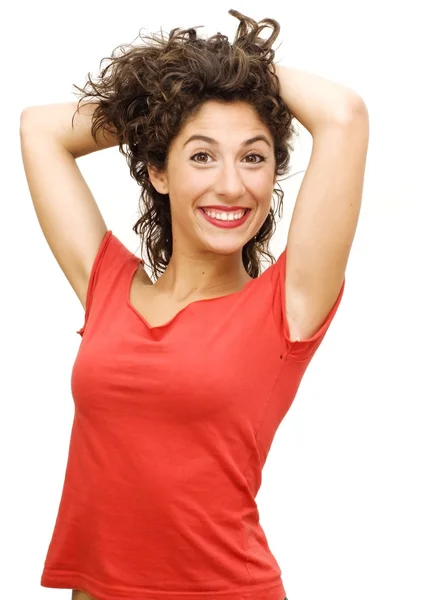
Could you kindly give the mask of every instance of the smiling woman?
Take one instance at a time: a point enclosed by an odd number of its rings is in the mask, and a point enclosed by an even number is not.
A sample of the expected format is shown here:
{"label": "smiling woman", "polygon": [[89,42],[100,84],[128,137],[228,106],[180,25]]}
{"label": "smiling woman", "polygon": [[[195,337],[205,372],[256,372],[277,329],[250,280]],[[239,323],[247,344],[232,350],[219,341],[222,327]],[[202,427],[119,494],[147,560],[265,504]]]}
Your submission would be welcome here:
{"label": "smiling woman", "polygon": [[[45,237],[85,308],[84,323],[77,333],[83,338],[72,370],[71,385],[75,411],[62,496],[41,579],[42,587],[72,589],[72,600],[195,600],[212,599],[287,600],[280,570],[261,525],[256,500],[262,478],[262,470],[278,428],[293,401],[307,367],[325,335],[339,306],[343,288],[312,335],[292,338],[292,324],[297,324],[286,296],[286,272],[292,258],[285,249],[276,261],[268,249],[275,226],[274,193],[282,204],[283,192],[275,188],[277,178],[288,171],[293,116],[281,96],[272,47],[280,28],[272,18],[259,23],[235,11],[229,12],[241,21],[233,44],[220,33],[207,39],[198,38],[195,29],[174,29],[169,36],[151,36],[113,56],[94,83],[89,77],[72,120],[71,104],[27,110],[21,130],[23,157],[32,197]],[[145,261],[133,254],[106,225],[75,161],[81,155],[118,144],[141,188],[141,215],[133,230],[140,235],[156,280],[153,284],[144,269]],[[340,129],[333,126],[331,140],[340,139],[340,148],[350,149]],[[270,267],[262,269],[263,255],[270,256]],[[319,143],[321,165],[328,149]],[[264,28],[272,30],[268,40],[259,37]]]}
{"label": "smiling woman", "polygon": [[[268,217],[275,180],[276,164],[271,132],[254,108],[247,103],[238,101],[227,103],[209,100],[188,120],[168,148],[167,163],[162,171],[149,167],[150,181],[158,193],[168,196],[173,227],[173,252],[166,271],[160,278],[162,289],[168,289],[173,296],[180,285],[179,295],[190,295],[193,290],[203,288],[209,290],[216,286],[220,289],[235,281],[239,282],[250,276],[243,264],[242,253],[244,246],[258,234]],[[194,269],[198,253],[201,267]],[[213,258],[209,261],[205,260],[209,252]],[[204,271],[203,281],[198,273]],[[250,161],[250,157],[259,159]]]}
{"label": "smiling woman", "polygon": [[[94,102],[96,107],[92,127],[92,135],[107,129],[118,135],[121,152],[126,155],[131,173],[142,188],[140,203],[141,215],[133,229],[140,236],[155,278],[159,278],[184,247],[195,257],[204,253],[204,281],[214,282],[225,273],[230,277],[242,269],[252,278],[261,274],[263,256],[275,261],[268,247],[276,226],[275,215],[282,210],[283,191],[277,185],[277,178],[287,173],[293,134],[293,116],[280,96],[280,85],[273,68],[274,51],[272,47],[280,28],[276,21],[267,18],[259,24],[236,11],[230,10],[240,23],[234,42],[230,43],[227,36],[218,33],[207,39],[199,38],[195,29],[174,28],[168,37],[163,34],[140,35],[141,43],[115,51],[95,82],[90,79],[84,87],[74,86],[81,92],[80,103]],[[201,230],[194,231],[195,206],[245,206],[254,210],[241,236],[229,241],[224,235],[224,252],[220,253],[220,247],[211,247],[211,260],[207,263],[211,244],[200,239]],[[192,192],[182,190],[182,184],[187,182],[188,175],[194,183]],[[188,220],[188,204],[193,204],[192,225]],[[260,34],[266,27],[271,30],[268,39],[261,38]],[[264,184],[258,198],[251,198],[263,180]],[[205,269],[216,266],[209,277]],[[279,206],[271,205],[274,196]],[[199,232],[198,241],[192,236]],[[188,271],[182,277],[187,281]],[[205,236],[212,230],[205,229]]]}

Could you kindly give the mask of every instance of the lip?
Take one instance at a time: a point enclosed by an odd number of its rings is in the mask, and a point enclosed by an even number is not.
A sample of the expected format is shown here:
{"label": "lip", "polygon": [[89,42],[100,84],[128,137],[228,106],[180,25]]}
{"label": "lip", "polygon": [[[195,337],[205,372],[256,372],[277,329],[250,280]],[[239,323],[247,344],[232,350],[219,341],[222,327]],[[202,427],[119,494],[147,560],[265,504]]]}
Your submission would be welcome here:
{"label": "lip", "polygon": [[215,210],[217,209],[229,212],[232,212],[246,209],[249,207],[239,206],[231,207],[227,206],[217,205],[214,205],[210,206],[204,206],[199,208]]}
{"label": "lip", "polygon": [[[215,226],[219,228],[235,228],[239,227],[245,223],[248,219],[248,218],[251,213],[251,209],[245,209],[246,211],[243,217],[240,219],[228,221],[227,220],[223,221],[218,220],[211,217],[207,215],[204,211],[202,207],[199,207],[198,210],[206,221]],[[203,208],[208,208],[207,206]]]}

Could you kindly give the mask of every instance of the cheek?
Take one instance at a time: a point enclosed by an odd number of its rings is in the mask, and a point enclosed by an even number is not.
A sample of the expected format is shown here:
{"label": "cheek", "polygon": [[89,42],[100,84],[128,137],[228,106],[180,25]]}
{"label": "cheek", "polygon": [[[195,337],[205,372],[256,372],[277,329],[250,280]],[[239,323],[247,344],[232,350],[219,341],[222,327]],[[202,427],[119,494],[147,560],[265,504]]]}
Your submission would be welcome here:
{"label": "cheek", "polygon": [[262,173],[262,176],[256,176],[251,184],[250,189],[255,197],[256,198],[264,205],[270,205],[273,192],[275,185],[272,177]]}
{"label": "cheek", "polygon": [[198,199],[200,195],[204,193],[210,185],[210,181],[208,177],[204,177],[198,173],[188,172],[182,173],[180,177],[177,172],[173,182],[172,193],[174,193],[175,197],[179,199],[184,203],[190,202]]}

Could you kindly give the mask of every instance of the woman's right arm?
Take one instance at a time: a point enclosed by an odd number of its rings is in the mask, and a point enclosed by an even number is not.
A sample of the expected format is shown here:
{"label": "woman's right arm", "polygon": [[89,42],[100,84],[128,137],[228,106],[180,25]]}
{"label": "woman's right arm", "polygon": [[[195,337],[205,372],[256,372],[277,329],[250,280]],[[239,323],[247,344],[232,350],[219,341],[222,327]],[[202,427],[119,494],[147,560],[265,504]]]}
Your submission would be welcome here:
{"label": "woman's right arm", "polygon": [[85,309],[88,283],[94,260],[107,229],[105,222],[93,196],[78,167],[76,159],[92,152],[118,145],[118,140],[109,133],[98,132],[96,144],[91,133],[93,106],[83,104],[75,116],[72,130],[72,118],[78,106],[77,102],[28,107],[21,113],[20,132],[22,159],[32,200],[42,231],[55,258]]}

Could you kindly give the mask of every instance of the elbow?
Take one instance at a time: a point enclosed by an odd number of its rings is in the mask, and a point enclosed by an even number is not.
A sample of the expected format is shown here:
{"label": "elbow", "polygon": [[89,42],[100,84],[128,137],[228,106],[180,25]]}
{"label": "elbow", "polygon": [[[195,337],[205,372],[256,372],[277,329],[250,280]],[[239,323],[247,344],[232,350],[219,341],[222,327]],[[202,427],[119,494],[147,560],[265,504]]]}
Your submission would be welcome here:
{"label": "elbow", "polygon": [[350,96],[345,103],[345,105],[341,113],[341,121],[346,124],[351,123],[360,119],[369,119],[368,110],[366,105],[363,99],[359,95],[354,92]]}

